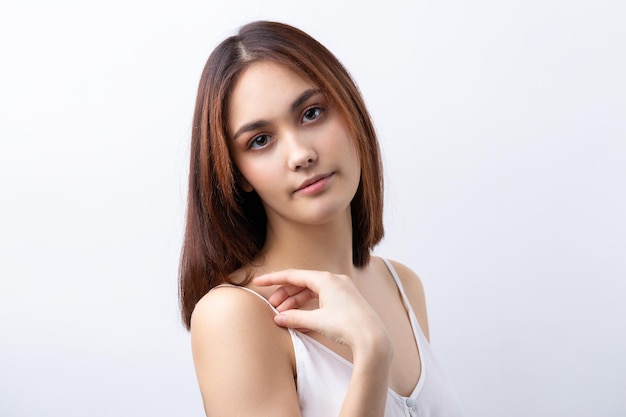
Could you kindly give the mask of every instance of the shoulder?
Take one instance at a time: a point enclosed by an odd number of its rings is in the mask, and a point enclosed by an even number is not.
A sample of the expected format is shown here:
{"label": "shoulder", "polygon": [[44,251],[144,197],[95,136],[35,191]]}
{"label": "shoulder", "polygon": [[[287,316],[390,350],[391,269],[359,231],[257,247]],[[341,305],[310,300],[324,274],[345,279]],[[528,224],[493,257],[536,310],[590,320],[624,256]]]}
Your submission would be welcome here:
{"label": "shoulder", "polygon": [[243,289],[225,286],[214,289],[208,293],[197,303],[191,318],[191,328],[192,346],[195,350],[197,344],[211,351],[217,351],[222,347],[249,340],[261,341],[265,344],[272,345],[276,348],[282,347],[280,341],[284,340],[286,331],[276,326],[273,320],[275,314],[268,304],[257,296]]}
{"label": "shoulder", "polygon": [[258,297],[240,288],[226,286],[215,288],[205,295],[197,304],[192,314],[191,321],[191,328],[192,336],[213,332],[237,333],[242,329],[254,331],[260,327],[264,327],[271,319],[274,314],[270,306]]}
{"label": "shoulder", "polygon": [[395,260],[389,260],[390,263],[400,279],[405,292],[422,330],[426,337],[430,340],[429,333],[428,317],[427,312],[424,288],[420,277],[409,267]]}
{"label": "shoulder", "polygon": [[[284,404],[285,398],[279,398],[267,388],[272,385],[282,387],[287,392],[292,389],[294,372],[293,348],[287,331],[275,325],[273,318],[275,313],[268,304],[255,295],[239,288],[227,287],[220,287],[212,290],[199,301],[194,310],[191,321],[191,341],[195,369],[207,414],[214,415],[231,415],[248,411],[252,416],[255,405],[267,405],[258,409],[273,409]],[[246,392],[246,400],[241,398],[241,392]]]}

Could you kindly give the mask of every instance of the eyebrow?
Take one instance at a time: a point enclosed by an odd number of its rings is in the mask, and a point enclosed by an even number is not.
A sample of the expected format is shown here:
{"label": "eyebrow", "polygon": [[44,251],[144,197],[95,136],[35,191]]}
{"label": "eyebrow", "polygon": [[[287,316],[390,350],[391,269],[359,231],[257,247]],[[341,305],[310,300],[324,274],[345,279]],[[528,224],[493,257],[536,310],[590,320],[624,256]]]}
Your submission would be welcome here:
{"label": "eyebrow", "polygon": [[[233,136],[233,140],[235,140],[244,133],[262,128],[268,125],[270,123],[265,120],[259,120],[249,123],[245,124],[239,128]],[[290,108],[291,112],[295,112],[300,106],[312,97],[316,95],[321,93],[321,89],[309,89],[305,91],[291,104]]]}

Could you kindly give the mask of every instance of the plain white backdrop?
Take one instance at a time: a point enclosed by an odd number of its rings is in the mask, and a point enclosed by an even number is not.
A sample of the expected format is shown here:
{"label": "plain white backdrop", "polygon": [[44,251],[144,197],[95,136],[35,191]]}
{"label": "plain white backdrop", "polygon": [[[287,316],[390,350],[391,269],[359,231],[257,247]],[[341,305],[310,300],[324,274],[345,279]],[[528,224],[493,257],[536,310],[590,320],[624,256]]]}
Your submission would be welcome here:
{"label": "plain white backdrop", "polygon": [[0,416],[204,416],[190,355],[189,338],[178,317],[176,277],[184,217],[189,134],[196,87],[204,62],[215,45],[245,22],[258,19],[280,20],[303,28],[331,49],[347,66],[361,88],[380,135],[386,170],[386,238],[375,252],[410,265],[422,278],[427,292],[432,343],[471,417],[626,415],[626,163],[626,5],[613,0],[381,2],[197,1],[102,1],[5,1],[0,7]]}

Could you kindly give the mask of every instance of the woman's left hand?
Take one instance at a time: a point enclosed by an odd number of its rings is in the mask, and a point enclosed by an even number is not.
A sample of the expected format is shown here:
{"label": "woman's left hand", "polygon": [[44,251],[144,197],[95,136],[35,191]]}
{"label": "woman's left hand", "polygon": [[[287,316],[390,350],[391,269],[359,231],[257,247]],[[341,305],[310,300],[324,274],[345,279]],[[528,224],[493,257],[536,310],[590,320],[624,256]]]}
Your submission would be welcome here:
{"label": "woman's left hand", "polygon": [[[298,329],[308,329],[319,332],[334,341],[350,346],[355,353],[362,350],[370,350],[373,340],[383,340],[382,346],[390,346],[387,331],[375,311],[361,295],[350,277],[321,271],[291,269],[271,273],[256,277],[253,281],[254,285],[262,286],[281,285],[269,298],[270,303],[275,306],[280,313],[275,317],[275,322],[280,326]],[[319,308],[308,310],[301,309],[306,303],[315,298],[319,299]]]}

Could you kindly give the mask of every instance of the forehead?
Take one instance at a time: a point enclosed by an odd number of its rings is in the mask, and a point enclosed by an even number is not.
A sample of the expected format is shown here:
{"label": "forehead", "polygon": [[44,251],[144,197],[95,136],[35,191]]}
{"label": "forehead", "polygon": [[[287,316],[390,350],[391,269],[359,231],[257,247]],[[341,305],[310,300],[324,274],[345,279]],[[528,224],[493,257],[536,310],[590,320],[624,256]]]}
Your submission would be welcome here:
{"label": "forehead", "polygon": [[259,120],[271,120],[278,117],[289,110],[292,103],[302,92],[315,87],[314,85],[286,66],[267,61],[261,61],[253,64],[244,70],[238,79],[229,97],[227,110],[228,118],[228,129],[231,134],[241,125]]}

